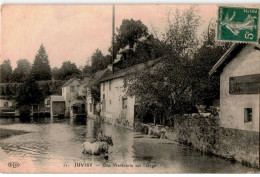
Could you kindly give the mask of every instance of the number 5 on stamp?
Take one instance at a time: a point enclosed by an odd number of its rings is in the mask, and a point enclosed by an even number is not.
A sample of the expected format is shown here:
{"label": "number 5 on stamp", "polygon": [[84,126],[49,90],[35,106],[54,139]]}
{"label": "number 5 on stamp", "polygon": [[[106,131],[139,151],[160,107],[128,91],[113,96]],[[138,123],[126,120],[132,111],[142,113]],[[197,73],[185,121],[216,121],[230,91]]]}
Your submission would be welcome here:
{"label": "number 5 on stamp", "polygon": [[259,13],[259,9],[253,8],[246,8],[228,7],[224,7],[220,6],[218,10],[218,19],[217,36],[217,40],[223,41],[227,41],[248,42],[257,42],[258,40],[258,29]]}

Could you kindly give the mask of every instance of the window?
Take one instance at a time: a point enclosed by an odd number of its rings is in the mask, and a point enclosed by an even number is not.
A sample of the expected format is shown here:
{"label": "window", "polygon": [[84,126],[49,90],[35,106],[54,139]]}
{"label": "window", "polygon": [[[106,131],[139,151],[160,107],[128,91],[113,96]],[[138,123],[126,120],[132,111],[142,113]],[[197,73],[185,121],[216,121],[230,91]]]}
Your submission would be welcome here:
{"label": "window", "polygon": [[8,107],[8,101],[7,101],[5,102],[4,103],[4,107]]}
{"label": "window", "polygon": [[70,92],[75,92],[75,86],[70,86]]}
{"label": "window", "polygon": [[122,108],[125,109],[127,108],[127,98],[124,98],[123,96],[122,101]]}
{"label": "window", "polygon": [[105,81],[103,84],[103,91],[105,91]]}
{"label": "window", "polygon": [[111,79],[109,82],[109,90],[111,90]]}
{"label": "window", "polygon": [[103,94],[103,99],[105,99],[105,94]]}
{"label": "window", "polygon": [[109,101],[110,104],[112,104],[111,98]]}
{"label": "window", "polygon": [[244,111],[244,122],[251,122],[252,120],[252,108],[245,108]]}
{"label": "window", "polygon": [[90,103],[90,111],[91,113],[93,108],[92,107],[92,103]]}

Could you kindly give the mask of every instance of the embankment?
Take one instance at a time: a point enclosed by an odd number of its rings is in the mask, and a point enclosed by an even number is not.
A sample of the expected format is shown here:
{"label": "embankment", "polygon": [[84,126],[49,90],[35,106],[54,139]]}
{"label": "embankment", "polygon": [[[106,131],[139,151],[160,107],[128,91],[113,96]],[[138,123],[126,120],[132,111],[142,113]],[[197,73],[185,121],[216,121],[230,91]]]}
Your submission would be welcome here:
{"label": "embankment", "polygon": [[26,133],[30,133],[29,132],[21,130],[16,130],[8,129],[0,128],[0,140],[2,140],[2,139],[10,137],[16,135],[21,135]]}
{"label": "embankment", "polygon": [[219,127],[219,120],[217,116],[213,116],[203,117],[196,115],[188,114],[190,115],[178,115],[174,116],[175,126],[174,128],[163,127],[157,126],[152,126],[152,124],[135,123],[134,130],[146,134],[152,134],[156,136],[166,138],[192,147],[197,150],[198,150],[207,154],[211,154],[234,161],[239,162],[247,166],[259,168],[259,132],[249,131]]}

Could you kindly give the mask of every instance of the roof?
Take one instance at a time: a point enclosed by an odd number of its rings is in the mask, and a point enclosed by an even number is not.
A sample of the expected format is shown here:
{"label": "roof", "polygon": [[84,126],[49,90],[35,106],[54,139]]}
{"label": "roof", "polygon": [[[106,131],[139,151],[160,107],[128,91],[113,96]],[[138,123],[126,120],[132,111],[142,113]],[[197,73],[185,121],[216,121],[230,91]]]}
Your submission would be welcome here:
{"label": "roof", "polygon": [[51,101],[65,101],[65,98],[61,95],[50,95]]}
{"label": "roof", "polygon": [[89,82],[91,79],[91,77],[84,77],[83,79],[79,81],[79,84],[82,85]]}
{"label": "roof", "polygon": [[64,84],[61,86],[64,87],[70,85],[72,83],[74,82],[72,81],[76,81],[75,80],[79,82],[79,79],[74,77],[69,80]]}
{"label": "roof", "polygon": [[97,83],[104,78],[112,74],[112,71],[108,69],[104,69],[104,70],[99,71],[95,73],[93,77],[91,78],[87,84],[87,86],[90,86]]}
{"label": "roof", "polygon": [[151,60],[147,62],[138,64],[118,71],[115,73],[104,78],[105,79],[100,80],[100,82],[104,82],[110,80],[122,77],[126,75],[126,74],[130,72],[131,73],[133,73],[137,71],[140,71],[148,67],[154,66],[154,65],[160,61],[160,57],[159,59]]}
{"label": "roof", "polygon": [[82,103],[75,103],[71,106],[74,107],[81,107],[82,105]]}
{"label": "roof", "polygon": [[240,53],[241,50],[247,45],[254,45],[256,49],[260,50],[260,45],[258,44],[250,44],[234,43],[236,44],[232,44],[231,46],[217,62],[212,68],[209,73],[209,75],[211,75],[216,72],[219,71],[221,72],[226,65],[227,64],[239,53]]}

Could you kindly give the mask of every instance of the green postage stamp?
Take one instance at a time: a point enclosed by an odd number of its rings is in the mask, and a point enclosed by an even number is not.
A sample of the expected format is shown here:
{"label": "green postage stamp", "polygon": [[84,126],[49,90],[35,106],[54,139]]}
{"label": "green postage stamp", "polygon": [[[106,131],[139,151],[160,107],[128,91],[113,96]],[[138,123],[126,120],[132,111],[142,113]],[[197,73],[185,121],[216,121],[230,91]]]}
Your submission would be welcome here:
{"label": "green postage stamp", "polygon": [[259,9],[255,8],[225,7],[220,6],[218,12],[218,19],[217,36],[217,40],[224,41],[228,41],[247,42],[257,42],[258,40],[258,25],[259,13]]}

